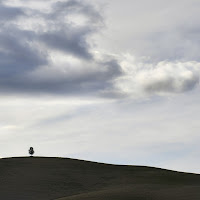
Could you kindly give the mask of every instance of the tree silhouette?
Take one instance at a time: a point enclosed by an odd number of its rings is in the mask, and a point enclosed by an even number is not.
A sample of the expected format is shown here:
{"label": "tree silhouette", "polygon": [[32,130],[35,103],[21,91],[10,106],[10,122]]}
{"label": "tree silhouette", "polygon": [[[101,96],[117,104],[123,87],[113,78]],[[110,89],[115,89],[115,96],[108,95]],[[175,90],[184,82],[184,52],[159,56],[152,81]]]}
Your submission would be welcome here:
{"label": "tree silhouette", "polygon": [[30,147],[29,152],[29,153],[32,157],[34,153],[34,151],[33,147]]}

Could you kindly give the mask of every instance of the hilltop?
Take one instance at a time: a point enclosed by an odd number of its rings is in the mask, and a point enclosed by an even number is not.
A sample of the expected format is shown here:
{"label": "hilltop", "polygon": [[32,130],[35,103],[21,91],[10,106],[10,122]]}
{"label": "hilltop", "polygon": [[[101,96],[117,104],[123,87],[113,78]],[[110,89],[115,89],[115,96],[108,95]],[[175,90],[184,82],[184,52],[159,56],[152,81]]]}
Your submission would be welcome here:
{"label": "hilltop", "polygon": [[200,200],[200,175],[196,174],[185,173],[150,167],[138,166],[131,166],[113,165],[79,160],[66,158],[29,157],[17,157],[13,158],[0,159],[0,186],[1,190],[0,195],[0,199],[5,200],[68,200],[89,200],[87,199],[98,200],[155,200],[159,199],[166,200]]}

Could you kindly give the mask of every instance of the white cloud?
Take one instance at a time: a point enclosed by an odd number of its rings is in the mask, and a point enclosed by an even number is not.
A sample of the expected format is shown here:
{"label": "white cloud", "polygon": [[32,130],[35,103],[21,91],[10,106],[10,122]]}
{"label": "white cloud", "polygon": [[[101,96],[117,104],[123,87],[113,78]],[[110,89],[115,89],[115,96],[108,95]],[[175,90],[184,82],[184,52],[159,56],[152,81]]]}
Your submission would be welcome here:
{"label": "white cloud", "polygon": [[200,67],[200,63],[191,61],[185,62],[171,62],[163,61],[156,64],[147,63],[143,62],[139,62],[129,55],[126,55],[124,60],[120,63],[124,72],[124,75],[118,78],[114,81],[114,85],[115,89],[120,91],[120,92],[131,96],[134,98],[156,95],[169,95],[175,93],[179,93],[187,91],[192,89],[199,84]]}

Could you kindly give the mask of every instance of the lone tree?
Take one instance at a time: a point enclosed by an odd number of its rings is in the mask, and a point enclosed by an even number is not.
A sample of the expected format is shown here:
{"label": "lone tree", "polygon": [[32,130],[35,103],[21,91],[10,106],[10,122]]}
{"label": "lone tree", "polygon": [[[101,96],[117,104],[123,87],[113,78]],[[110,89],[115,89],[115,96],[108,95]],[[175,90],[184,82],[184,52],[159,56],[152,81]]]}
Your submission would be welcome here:
{"label": "lone tree", "polygon": [[34,151],[33,147],[30,147],[29,152],[29,153],[32,157],[34,153]]}

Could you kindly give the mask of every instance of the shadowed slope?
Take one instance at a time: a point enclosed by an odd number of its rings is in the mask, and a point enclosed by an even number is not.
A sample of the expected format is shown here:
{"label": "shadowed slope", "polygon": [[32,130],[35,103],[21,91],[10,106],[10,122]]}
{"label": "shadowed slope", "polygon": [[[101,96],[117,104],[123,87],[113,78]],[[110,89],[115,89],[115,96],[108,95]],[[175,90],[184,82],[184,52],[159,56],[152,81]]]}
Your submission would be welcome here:
{"label": "shadowed slope", "polygon": [[81,194],[63,198],[55,199],[58,200],[110,200],[199,200],[200,198],[200,188],[198,185],[197,187],[193,186],[193,187],[189,186],[177,187],[170,186],[143,184],[145,185],[133,185],[123,186],[119,188],[118,187],[114,188],[116,189],[110,188],[104,190],[87,193]]}
{"label": "shadowed slope", "polygon": [[0,186],[1,190],[0,195],[0,199],[5,200],[14,200],[18,199],[23,200],[51,200],[66,197],[62,200],[81,200],[92,199],[96,200],[111,199],[111,200],[130,199],[159,199],[182,200],[186,199],[195,200],[200,199],[200,175],[182,173],[166,170],[148,167],[132,166],[122,166],[110,165],[71,159],[54,158],[34,157],[33,158],[28,157],[24,158],[16,158],[0,159]]}

